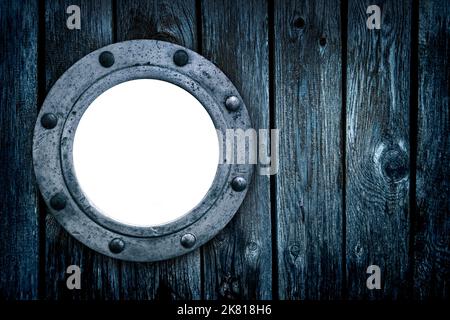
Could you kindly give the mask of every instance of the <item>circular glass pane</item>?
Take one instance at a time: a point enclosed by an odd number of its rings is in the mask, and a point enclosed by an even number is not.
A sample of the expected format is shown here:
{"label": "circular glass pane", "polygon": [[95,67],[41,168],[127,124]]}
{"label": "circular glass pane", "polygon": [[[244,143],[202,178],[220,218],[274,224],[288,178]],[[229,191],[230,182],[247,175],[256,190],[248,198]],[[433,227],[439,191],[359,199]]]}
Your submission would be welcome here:
{"label": "circular glass pane", "polygon": [[81,189],[92,205],[105,216],[124,224],[143,227],[162,225],[180,218],[196,206],[206,195],[215,177],[219,160],[219,144],[214,124],[208,113],[198,100],[185,90],[168,82],[151,79],[140,79],[122,83],[111,88],[95,99],[82,116],[75,133],[73,148],[73,161],[76,176]]}

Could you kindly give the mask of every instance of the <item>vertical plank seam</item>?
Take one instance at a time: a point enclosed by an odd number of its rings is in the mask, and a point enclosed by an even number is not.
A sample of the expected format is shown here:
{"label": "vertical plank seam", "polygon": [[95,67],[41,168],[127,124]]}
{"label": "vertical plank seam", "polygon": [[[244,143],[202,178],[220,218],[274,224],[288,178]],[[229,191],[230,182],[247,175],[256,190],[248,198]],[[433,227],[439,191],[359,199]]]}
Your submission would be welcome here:
{"label": "vertical plank seam", "polygon": [[[37,112],[39,112],[40,107],[45,99],[46,91],[45,56],[46,52],[45,47],[46,40],[45,23],[45,1],[39,1],[37,6],[38,10],[38,23],[37,64],[37,89]],[[45,255],[46,247],[46,228],[45,224],[46,218],[46,206],[43,200],[36,182],[37,203],[38,227],[39,234],[38,255],[39,253],[38,262],[39,269],[38,272],[38,299],[42,300],[46,298],[46,285],[45,281],[46,277],[46,253]]]}
{"label": "vertical plank seam", "polygon": [[415,248],[414,244],[418,221],[417,210],[416,183],[417,151],[418,120],[419,96],[419,55],[418,48],[419,26],[419,0],[412,0],[411,25],[411,48],[410,71],[410,89],[409,132],[410,145],[409,188],[410,225],[409,244],[409,274],[407,277],[409,285],[408,292],[412,292],[414,296],[414,271],[415,263],[414,258]]}
{"label": "vertical plank seam", "polygon": [[348,20],[348,0],[341,0],[340,8],[341,38],[341,67],[342,95],[341,130],[341,143],[342,155],[341,159],[342,181],[342,239],[341,247],[342,253],[342,297],[345,301],[348,297],[347,292],[347,277],[346,242],[347,240],[346,235],[347,230],[346,211],[346,185],[347,181],[346,176],[347,172],[346,161],[347,156],[346,152],[347,144],[347,130],[346,132],[347,124],[347,52],[348,30],[347,22]]}
{"label": "vertical plank seam", "polygon": [[112,15],[111,22],[112,38],[112,42],[115,43],[116,43],[118,38],[117,21],[117,15],[118,17],[117,8],[117,1],[119,0],[111,0],[111,7]]}
{"label": "vertical plank seam", "polygon": [[202,54],[203,49],[202,44],[203,40],[202,23],[202,9],[201,0],[196,0],[195,6],[196,12],[196,18],[197,46],[197,53]]}
{"label": "vertical plank seam", "polygon": [[[112,43],[116,43],[118,38],[118,22],[117,24],[118,16],[118,10],[117,1],[119,0],[111,0],[111,25]],[[123,279],[122,274],[124,270],[124,262],[121,260],[117,260],[117,280],[118,284],[117,293],[118,297],[122,300],[126,298],[124,292],[123,286],[122,283]]]}
{"label": "vertical plank seam", "polygon": [[[269,50],[268,54],[269,64],[269,122],[270,129],[276,129],[275,96],[275,32],[274,30],[275,26],[274,0],[268,0],[268,46]],[[279,300],[278,273],[278,243],[277,239],[278,235],[277,222],[277,204],[275,199],[277,199],[276,188],[277,184],[276,175],[270,175],[270,199],[271,223],[272,245],[272,300]]]}
{"label": "vertical plank seam", "polygon": [[[203,40],[202,23],[203,23],[202,18],[202,7],[201,0],[196,0],[195,3],[196,26],[197,40],[197,52],[203,56],[203,48],[202,44]],[[205,260],[204,256],[205,254],[204,250],[204,246],[200,246],[200,297],[203,301],[205,298],[205,265],[204,267]]]}

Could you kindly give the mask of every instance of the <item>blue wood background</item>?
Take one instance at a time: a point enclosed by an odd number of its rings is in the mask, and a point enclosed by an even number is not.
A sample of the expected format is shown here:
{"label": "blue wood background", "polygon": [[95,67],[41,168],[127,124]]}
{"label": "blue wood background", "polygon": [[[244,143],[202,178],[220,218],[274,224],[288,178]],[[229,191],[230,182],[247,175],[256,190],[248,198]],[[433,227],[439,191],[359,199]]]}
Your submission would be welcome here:
{"label": "blue wood background", "polygon": [[[0,299],[303,299],[307,300],[416,299],[448,299],[450,295],[450,115],[449,110],[450,0],[410,0],[288,0],[284,1],[246,0],[233,1],[217,0],[71,0],[23,1],[1,0],[0,8]],[[39,109],[47,92],[62,73],[76,61],[95,49],[119,41],[142,38],[170,41],[197,51],[218,65],[235,84],[246,102],[255,128],[280,128],[280,172],[270,177],[255,175],[244,204],[230,224],[211,242],[186,256],[158,263],[132,263],[119,261],[96,253],[71,238],[47,212],[35,183],[31,154],[33,129]],[[65,284],[66,268],[74,263],[82,268],[82,290],[68,290]],[[366,268],[372,264],[380,265],[382,275],[382,290],[368,290]],[[381,30],[367,30],[367,6],[376,4],[382,9]],[[81,7],[81,30],[68,30],[66,8],[73,3]]]}

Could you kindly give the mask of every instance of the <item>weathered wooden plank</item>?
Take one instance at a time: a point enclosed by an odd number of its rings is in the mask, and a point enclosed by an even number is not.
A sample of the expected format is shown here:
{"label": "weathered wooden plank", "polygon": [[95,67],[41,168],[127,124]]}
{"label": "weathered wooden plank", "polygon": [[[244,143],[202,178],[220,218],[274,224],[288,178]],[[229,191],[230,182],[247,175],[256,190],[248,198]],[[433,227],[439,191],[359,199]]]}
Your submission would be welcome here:
{"label": "weathered wooden plank", "polygon": [[275,89],[276,125],[280,130],[280,172],[277,176],[276,185],[279,295],[280,299],[337,299],[341,297],[343,273],[342,252],[342,213],[343,180],[341,118],[342,111],[340,2],[318,1],[275,2],[275,40]]}
{"label": "weathered wooden plank", "polygon": [[417,232],[415,236],[414,279],[415,298],[426,299],[447,299],[450,295],[450,169],[450,129],[449,88],[450,70],[448,61],[450,54],[450,3],[446,1],[421,1],[419,11],[419,76],[417,156],[416,174],[417,226]]}
{"label": "weathered wooden plank", "polygon": [[160,0],[143,1],[137,0],[128,1],[118,0],[117,5],[117,31],[117,41],[137,39],[152,39],[166,41],[182,45],[194,50],[198,49],[197,40],[197,22],[195,0],[182,1]]}
{"label": "weathered wooden plank", "polygon": [[[118,1],[116,9],[117,21],[116,29],[117,41],[136,39],[154,39],[167,41],[179,44],[194,50],[197,50],[197,27],[195,0],[184,1],[154,0],[150,1],[142,0],[134,0],[132,1]],[[174,259],[157,263],[123,263],[121,273],[121,285],[123,292],[120,298],[127,299],[159,299],[163,300],[186,299],[201,299],[201,269],[200,264],[201,258],[199,249],[187,255]]]}
{"label": "weathered wooden plank", "polygon": [[38,90],[37,79],[38,7],[36,1],[24,1],[20,2],[9,0],[0,2],[0,138],[0,228],[1,232],[0,251],[0,300],[11,299],[36,299],[38,295],[39,253],[39,218],[37,208],[37,193],[33,171],[32,158],[32,145],[33,129],[37,114],[37,98]]}
{"label": "weathered wooden plank", "polygon": [[[369,30],[365,24],[369,15],[365,12],[374,1],[349,0],[348,9],[347,91],[346,122],[346,162],[347,172],[346,195],[346,250],[348,295],[350,299],[371,299],[384,298],[395,299],[399,296],[405,280],[408,263],[410,209],[409,204],[409,131],[410,66],[411,20],[411,1],[378,1],[382,16],[380,30]],[[369,290],[366,285],[367,276],[367,267],[372,264],[380,266],[382,274],[382,290]]]}
{"label": "weathered wooden plank", "polygon": [[[89,249],[70,236],[56,221],[49,213],[46,218],[46,261],[45,280],[46,288],[45,297],[49,299],[114,299],[119,297],[119,270],[120,262],[95,252]],[[79,1],[60,0],[56,1],[46,1],[45,8],[45,84],[47,92],[56,80],[75,62],[92,51],[111,43],[113,39],[112,26],[113,18],[111,0],[89,1],[85,0]],[[66,286],[66,268],[72,264],[80,266],[82,271],[81,282],[81,290],[68,290]],[[79,5],[81,10],[81,30],[69,30],[66,26],[66,20],[68,16],[66,10],[69,5]]]}
{"label": "weathered wooden plank", "polygon": [[[270,214],[270,181],[268,177],[259,175],[256,171],[242,206],[230,224],[211,242],[204,247],[204,287],[206,299],[238,298],[245,299],[270,299],[272,295],[271,219]],[[268,36],[268,6],[266,1],[242,1],[234,2],[219,0],[217,1],[203,1],[201,5],[202,21],[203,55],[218,65],[233,82],[242,96],[249,111],[253,128],[269,129],[269,59]]]}

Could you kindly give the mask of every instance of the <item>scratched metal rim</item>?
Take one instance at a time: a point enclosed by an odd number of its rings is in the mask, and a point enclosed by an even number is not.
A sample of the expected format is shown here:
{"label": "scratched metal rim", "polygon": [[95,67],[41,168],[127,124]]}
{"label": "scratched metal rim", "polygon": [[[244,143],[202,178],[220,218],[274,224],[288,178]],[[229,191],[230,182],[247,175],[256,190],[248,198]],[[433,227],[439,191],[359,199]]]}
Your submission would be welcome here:
{"label": "scratched metal rim", "polygon": [[[253,170],[251,164],[219,164],[215,179],[205,198],[191,211],[174,222],[154,227],[138,227],[122,224],[103,215],[91,205],[79,186],[74,173],[72,154],[73,140],[78,122],[92,101],[102,93],[117,84],[134,79],[156,79],[170,82],[181,87],[198,99],[209,113],[217,129],[225,133],[225,129],[251,129],[249,116],[241,96],[228,78],[212,63],[198,54],[181,46],[161,41],[149,40],[133,40],[110,45],[95,51],[80,59],[59,78],[46,97],[35,126],[33,144],[33,156],[35,175],[44,200],[57,221],[73,236],[92,249],[115,258],[132,261],[155,261],[167,259],[184,254],[197,248],[212,238],[230,221],[244,199]],[[242,190],[231,183],[241,176],[248,186]],[[229,97],[236,97],[240,108],[229,107],[226,102]]]}

